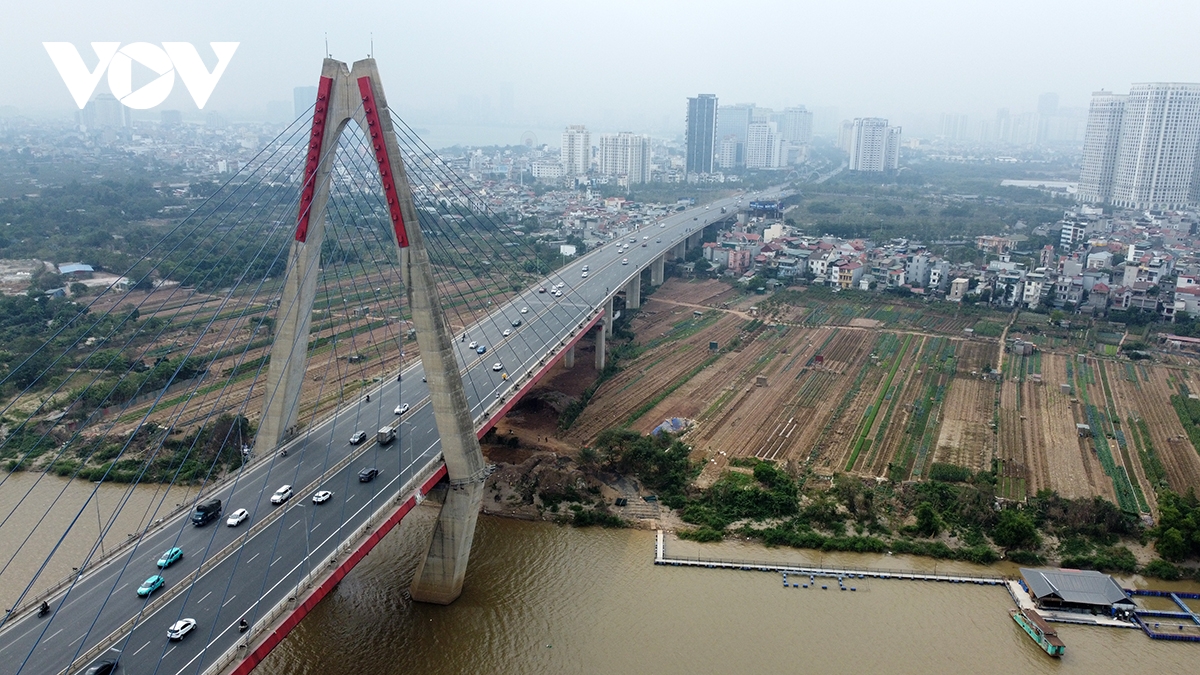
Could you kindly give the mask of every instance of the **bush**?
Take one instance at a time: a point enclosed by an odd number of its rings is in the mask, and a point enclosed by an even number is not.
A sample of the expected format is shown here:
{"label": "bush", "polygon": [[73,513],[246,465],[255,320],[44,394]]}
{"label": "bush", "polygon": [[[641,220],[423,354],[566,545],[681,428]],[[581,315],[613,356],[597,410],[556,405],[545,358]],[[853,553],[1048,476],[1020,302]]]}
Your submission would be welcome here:
{"label": "bush", "polygon": [[713,542],[722,540],[725,537],[723,531],[707,526],[703,526],[693,529],[681,529],[677,532],[677,536],[682,539],[690,540],[700,542]]}
{"label": "bush", "polygon": [[967,482],[972,478],[973,474],[971,470],[966,468],[951,464],[934,462],[931,466],[928,473],[929,480],[948,482]]}
{"label": "bush", "polygon": [[607,528],[622,528],[626,526],[625,521],[619,517],[605,510],[597,509],[592,510],[583,510],[575,511],[572,520],[572,524],[577,527],[585,527],[598,525]]}
{"label": "bush", "polygon": [[1174,581],[1178,580],[1183,576],[1182,571],[1179,567],[1171,563],[1161,559],[1155,559],[1146,565],[1142,570],[1142,574],[1168,581]]}

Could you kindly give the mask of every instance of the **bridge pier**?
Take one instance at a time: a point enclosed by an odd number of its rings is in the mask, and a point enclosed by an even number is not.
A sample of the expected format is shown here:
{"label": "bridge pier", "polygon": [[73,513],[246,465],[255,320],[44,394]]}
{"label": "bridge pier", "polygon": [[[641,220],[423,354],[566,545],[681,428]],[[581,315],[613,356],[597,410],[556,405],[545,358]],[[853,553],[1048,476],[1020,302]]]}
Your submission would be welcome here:
{"label": "bridge pier", "polygon": [[563,363],[565,368],[572,369],[575,364],[575,347],[573,344],[565,351]]}
{"label": "bridge pier", "polygon": [[614,316],[614,305],[615,295],[613,295],[608,297],[604,308],[605,312],[605,317],[602,323],[604,332],[605,332],[607,337],[612,337],[613,333],[613,325],[615,321]]}
{"label": "bridge pier", "polygon": [[452,481],[441,483],[435,490],[444,498],[427,553],[419,562],[410,591],[413,600],[426,603],[448,605],[458,598],[461,593],[478,514],[481,506],[484,485],[482,481],[456,484]]}
{"label": "bridge pier", "polygon": [[687,250],[687,238],[685,240],[674,246],[672,250],[673,259],[681,260],[685,259]]}
{"label": "bridge pier", "polygon": [[640,308],[641,276],[640,272],[630,280],[626,286],[626,307],[630,309],[636,309]]}
{"label": "bridge pier", "polygon": [[665,272],[665,254],[658,257],[651,263],[650,270],[650,282],[651,286],[659,286],[663,284]]}
{"label": "bridge pier", "polygon": [[598,372],[602,372],[606,364],[606,334],[610,328],[611,320],[609,317],[605,317],[603,325],[597,326],[595,333],[595,367]]}

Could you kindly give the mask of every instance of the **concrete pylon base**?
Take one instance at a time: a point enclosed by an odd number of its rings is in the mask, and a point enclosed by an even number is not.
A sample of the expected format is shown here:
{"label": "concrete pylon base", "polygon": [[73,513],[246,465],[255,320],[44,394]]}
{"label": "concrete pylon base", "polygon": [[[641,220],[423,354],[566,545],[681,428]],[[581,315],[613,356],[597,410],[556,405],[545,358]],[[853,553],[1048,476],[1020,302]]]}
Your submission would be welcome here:
{"label": "concrete pylon base", "polygon": [[564,368],[570,369],[574,367],[575,363],[575,348],[573,344],[572,346],[567,349],[564,355]]}
{"label": "concrete pylon base", "polygon": [[428,551],[418,565],[410,590],[413,600],[426,603],[448,605],[458,598],[462,590],[478,514],[480,509],[484,487],[483,482],[473,482],[458,485],[440,484],[434,491],[444,496],[444,501],[432,534]]}

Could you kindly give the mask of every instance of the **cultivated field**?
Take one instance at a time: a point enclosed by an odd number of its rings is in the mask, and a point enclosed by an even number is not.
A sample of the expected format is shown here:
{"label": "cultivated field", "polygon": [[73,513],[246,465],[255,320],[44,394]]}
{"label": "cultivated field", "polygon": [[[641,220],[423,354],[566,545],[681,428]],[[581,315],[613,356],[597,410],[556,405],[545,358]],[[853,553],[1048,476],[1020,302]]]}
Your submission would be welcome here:
{"label": "cultivated field", "polygon": [[[947,463],[977,470],[998,469],[998,495],[1017,501],[1046,488],[1070,497],[1099,495],[1134,513],[1154,514],[1156,488],[1200,488],[1200,461],[1168,399],[1185,391],[1192,374],[1177,361],[1163,364],[1077,354],[1084,331],[1042,338],[1043,350],[1028,356],[1003,354],[1003,372],[992,372],[1001,362],[1001,339],[962,331],[987,320],[1003,328],[1009,316],[945,315],[927,310],[919,304],[871,302],[858,295],[843,301],[826,293],[806,299],[804,291],[788,291],[786,303],[737,293],[721,282],[685,282],[672,279],[649,298],[629,325],[640,348],[616,376],[604,383],[564,440],[583,446],[604,429],[625,425],[645,433],[669,417],[685,417],[696,422],[686,437],[706,467],[700,483],[713,479],[732,457],[757,457],[825,475],[842,472],[904,480],[926,477],[932,463]],[[1020,315],[1021,329],[1042,315]]]}

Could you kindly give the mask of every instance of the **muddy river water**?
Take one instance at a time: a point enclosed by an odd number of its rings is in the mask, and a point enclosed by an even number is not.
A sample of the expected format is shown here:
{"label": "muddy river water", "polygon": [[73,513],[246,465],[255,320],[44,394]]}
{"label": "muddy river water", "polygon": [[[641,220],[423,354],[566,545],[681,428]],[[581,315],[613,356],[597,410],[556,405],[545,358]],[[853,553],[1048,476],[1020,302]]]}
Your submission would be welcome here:
{"label": "muddy river water", "polygon": [[[1200,644],[1151,641],[1141,631],[1064,625],[1058,628],[1068,650],[1063,660],[1050,660],[1006,615],[1013,602],[1003,588],[892,580],[864,580],[853,593],[782,587],[779,574],[655,566],[653,531],[582,529],[481,516],[464,594],[449,608],[412,604],[406,590],[432,520],[432,510],[423,506],[382,542],[255,672],[273,675],[390,675],[400,673],[846,673],[1200,673]],[[702,545],[671,540],[669,555],[964,573],[1011,573],[1012,567],[989,568],[881,555],[829,554],[761,547],[737,542]],[[77,514],[91,485],[64,486],[57,478],[30,489],[34,476],[18,474],[0,488],[0,505],[6,515],[23,492],[30,492],[19,514],[44,510],[60,491],[59,505],[36,532],[61,529]],[[85,554],[125,490],[104,488],[99,511],[90,506],[79,519],[80,534],[65,541],[46,579],[70,572],[71,562]],[[118,521],[111,545],[159,509],[164,514],[184,497],[141,488],[128,495],[132,517]],[[29,577],[19,555],[4,573],[0,589],[7,604],[19,591],[16,579]],[[5,561],[20,544],[14,515],[0,540]],[[42,551],[52,545],[31,536],[26,551]],[[1200,584],[1174,584],[1173,589],[1200,591]],[[1123,583],[1147,585],[1135,577]]]}

